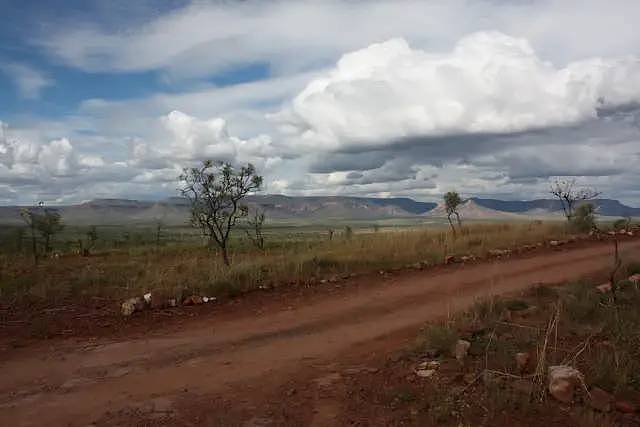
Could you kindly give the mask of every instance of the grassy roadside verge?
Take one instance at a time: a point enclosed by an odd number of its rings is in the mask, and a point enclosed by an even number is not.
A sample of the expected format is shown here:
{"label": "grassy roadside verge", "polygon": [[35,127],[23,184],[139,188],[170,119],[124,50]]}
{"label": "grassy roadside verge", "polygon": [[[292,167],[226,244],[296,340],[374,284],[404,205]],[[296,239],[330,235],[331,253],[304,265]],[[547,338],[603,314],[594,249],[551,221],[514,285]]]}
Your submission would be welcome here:
{"label": "grassy roadside verge", "polygon": [[[480,301],[466,312],[441,322],[427,325],[410,348],[399,358],[388,361],[378,376],[351,377],[347,393],[356,393],[358,397],[347,402],[347,413],[369,414],[387,425],[454,426],[529,426],[540,425],[591,426],[640,425],[640,314],[637,308],[640,304],[640,283],[631,281],[626,277],[640,273],[640,262],[626,265],[619,275],[619,290],[615,304],[610,292],[601,293],[596,287],[600,283],[578,282],[560,286],[538,286],[516,297],[503,297]],[[571,385],[572,392],[568,401],[561,401],[549,391],[550,366],[566,365],[579,372],[582,378]],[[471,344],[464,357],[456,359],[455,348],[460,339]]]}

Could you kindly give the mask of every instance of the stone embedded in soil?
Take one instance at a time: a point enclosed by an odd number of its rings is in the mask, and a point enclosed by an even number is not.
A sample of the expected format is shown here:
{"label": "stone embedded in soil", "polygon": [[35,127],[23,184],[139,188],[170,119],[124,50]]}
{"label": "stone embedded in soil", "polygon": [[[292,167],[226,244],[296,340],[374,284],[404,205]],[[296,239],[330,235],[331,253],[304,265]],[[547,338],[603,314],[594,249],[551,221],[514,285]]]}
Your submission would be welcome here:
{"label": "stone embedded in soil", "polygon": [[121,306],[121,311],[122,315],[127,317],[131,315],[135,312],[135,304],[128,300],[124,302],[123,302]]}
{"label": "stone embedded in soil", "polygon": [[590,392],[590,397],[588,401],[589,404],[592,408],[601,412],[610,412],[612,403],[614,398],[611,394],[595,386]]}
{"label": "stone embedded in soil", "polygon": [[612,291],[612,287],[611,283],[608,282],[597,286],[596,285],[596,289],[601,293],[607,293]]}
{"label": "stone embedded in soil", "polygon": [[469,341],[463,340],[458,340],[454,348],[454,355],[456,359],[456,360],[461,363],[465,363],[464,362],[468,354],[471,344]]}
{"label": "stone embedded in soil", "polygon": [[183,305],[187,306],[190,305],[199,305],[203,303],[204,302],[202,297],[197,295],[193,295],[188,297],[183,301]]}
{"label": "stone embedded in soil", "polygon": [[557,400],[564,403],[571,403],[573,400],[575,389],[577,385],[583,382],[582,374],[574,368],[566,365],[550,366],[549,369],[549,380],[548,389],[550,394]]}
{"label": "stone embedded in soil", "polygon": [[436,372],[436,370],[434,369],[418,369],[417,371],[416,369],[416,374],[418,377],[427,378],[432,377]]}
{"label": "stone embedded in soil", "polygon": [[635,274],[631,276],[628,279],[630,282],[636,285],[640,284],[640,274]]}
{"label": "stone embedded in soil", "polygon": [[121,312],[123,316],[129,316],[137,311],[141,311],[145,308],[145,303],[143,299],[138,297],[134,297],[127,300],[122,303],[121,308]]}
{"label": "stone embedded in soil", "polygon": [[614,406],[617,411],[624,413],[635,413],[638,409],[638,407],[634,404],[628,401],[623,400],[619,400],[615,402]]}

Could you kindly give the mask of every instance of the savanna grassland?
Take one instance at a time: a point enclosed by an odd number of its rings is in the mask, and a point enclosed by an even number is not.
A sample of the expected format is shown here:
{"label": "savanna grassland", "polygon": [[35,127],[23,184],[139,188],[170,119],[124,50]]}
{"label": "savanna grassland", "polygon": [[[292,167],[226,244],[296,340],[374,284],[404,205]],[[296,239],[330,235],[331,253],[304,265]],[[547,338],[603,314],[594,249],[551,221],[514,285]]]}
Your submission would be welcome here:
{"label": "savanna grassland", "polygon": [[19,249],[7,239],[0,260],[0,297],[4,300],[45,299],[50,302],[72,298],[99,297],[116,300],[148,292],[179,298],[193,293],[219,297],[233,297],[256,288],[275,287],[292,283],[313,283],[345,275],[400,268],[417,263],[424,267],[442,264],[448,255],[482,257],[491,249],[519,247],[555,239],[565,239],[570,235],[563,224],[556,222],[472,223],[467,225],[458,236],[454,236],[442,223],[423,225],[409,221],[399,224],[382,223],[376,226],[362,223],[339,224],[336,228],[314,225],[273,225],[265,228],[265,250],[256,249],[239,231],[233,238],[231,251],[232,263],[230,267],[225,266],[215,250],[206,248],[203,241],[194,230],[186,228],[164,228],[158,233],[153,227],[98,227],[99,237],[88,256],[80,256],[76,240],[84,238],[82,228],[67,228],[56,240],[56,249],[53,255],[41,258],[36,266],[25,242]]}

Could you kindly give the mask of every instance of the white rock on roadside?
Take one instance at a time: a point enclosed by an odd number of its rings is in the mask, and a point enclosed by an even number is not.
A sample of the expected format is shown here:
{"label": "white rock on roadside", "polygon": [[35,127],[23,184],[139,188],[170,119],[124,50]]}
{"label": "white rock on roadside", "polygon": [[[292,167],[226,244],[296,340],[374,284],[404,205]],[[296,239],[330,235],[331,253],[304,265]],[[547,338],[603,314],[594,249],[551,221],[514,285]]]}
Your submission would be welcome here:
{"label": "white rock on roadside", "polygon": [[151,302],[152,298],[152,294],[150,293],[145,293],[143,296],[145,302],[148,306]]}
{"label": "white rock on roadside", "polygon": [[557,400],[564,403],[570,403],[573,401],[575,389],[577,385],[583,384],[583,376],[579,371],[572,367],[565,365],[549,366],[549,380],[548,389],[550,394]]}
{"label": "white rock on roadside", "polygon": [[129,300],[126,301],[121,304],[121,312],[123,316],[127,317],[131,315],[135,312],[135,304],[134,304]]}
{"label": "white rock on roadside", "polygon": [[436,370],[434,369],[419,369],[415,371],[415,372],[418,377],[425,378],[429,378],[433,376],[436,372]]}
{"label": "white rock on roadside", "polygon": [[469,350],[471,346],[471,342],[464,340],[458,340],[454,348],[454,355],[456,359],[459,363],[464,363],[465,360]]}

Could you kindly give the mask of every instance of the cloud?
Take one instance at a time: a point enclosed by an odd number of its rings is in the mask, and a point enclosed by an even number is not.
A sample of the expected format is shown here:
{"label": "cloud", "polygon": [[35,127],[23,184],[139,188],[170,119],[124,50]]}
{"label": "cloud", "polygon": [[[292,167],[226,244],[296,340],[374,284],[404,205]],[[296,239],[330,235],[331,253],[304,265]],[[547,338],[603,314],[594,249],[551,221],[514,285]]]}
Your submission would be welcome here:
{"label": "cloud", "polygon": [[411,48],[404,39],[393,39],[344,55],[328,74],[312,81],[294,98],[289,107],[274,117],[282,123],[282,129],[309,146],[321,144],[324,149],[337,150],[361,146],[365,149],[392,144],[401,139],[419,136],[440,136],[474,134],[505,134],[559,126],[569,126],[598,117],[598,109],[613,108],[640,102],[640,60],[635,57],[605,59],[597,58],[573,62],[560,69],[538,57],[528,41],[496,32],[480,32],[464,37],[448,53],[431,53]]}
{"label": "cloud", "polygon": [[254,163],[259,169],[268,170],[279,163],[280,159],[270,137],[265,135],[244,139],[229,135],[226,121],[219,117],[202,120],[179,111],[173,111],[159,119],[165,131],[165,136],[162,143],[152,145],[144,141],[135,141],[133,148],[134,161],[132,165],[143,165],[150,169],[156,166],[160,168],[175,164],[185,166],[191,163],[211,159],[235,164]]}
{"label": "cloud", "polygon": [[0,64],[0,69],[12,78],[21,96],[26,99],[36,99],[40,97],[40,94],[43,89],[54,84],[54,80],[37,70],[24,64],[13,62],[4,64]]}
{"label": "cloud", "polygon": [[374,42],[400,36],[423,48],[440,48],[448,46],[465,34],[489,28],[525,38],[554,59],[625,53],[637,46],[640,40],[632,19],[640,14],[640,5],[634,0],[541,0],[536,1],[450,0],[384,0],[350,1],[341,0],[271,1],[250,0],[241,2],[212,1],[191,2],[183,7],[163,13],[131,18],[132,22],[111,26],[99,21],[80,20],[75,17],[43,26],[47,32],[34,35],[32,41],[62,63],[88,71],[131,72],[161,70],[173,76],[201,76],[247,64],[268,63],[275,73],[309,69],[335,59],[344,52],[356,49]]}

